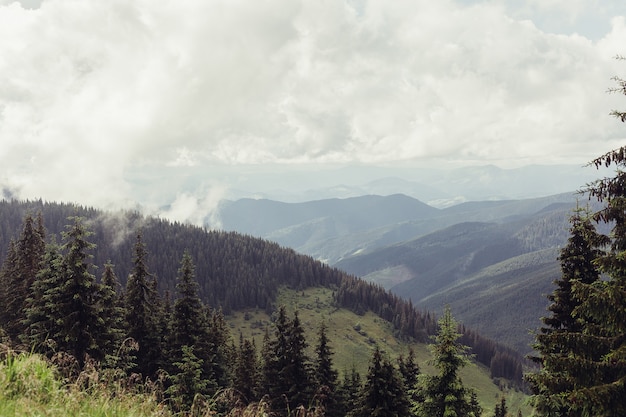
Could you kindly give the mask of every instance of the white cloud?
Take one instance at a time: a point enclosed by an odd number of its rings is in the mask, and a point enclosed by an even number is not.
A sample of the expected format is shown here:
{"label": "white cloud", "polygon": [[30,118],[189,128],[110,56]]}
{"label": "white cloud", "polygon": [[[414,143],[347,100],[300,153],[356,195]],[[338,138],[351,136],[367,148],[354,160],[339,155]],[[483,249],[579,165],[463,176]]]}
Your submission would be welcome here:
{"label": "white cloud", "polygon": [[[608,111],[619,106],[621,97],[606,95],[612,75],[624,73],[624,64],[611,58],[622,52],[625,28],[624,17],[614,17],[611,31],[596,41],[579,35],[547,33],[527,18],[542,13],[551,15],[561,10],[565,2],[527,3],[534,9],[521,19],[501,2],[476,2],[466,6],[450,1],[314,1],[272,0],[256,2],[217,0],[151,1],[147,0],[92,2],[72,0],[44,0],[40,7],[35,3],[0,3],[0,37],[0,185],[27,197],[77,201],[86,204],[129,204],[136,199],[128,170],[239,163],[382,162],[432,157],[503,164],[581,162],[622,143],[624,127],[607,116]],[[204,207],[205,196],[192,197],[196,188],[180,192],[169,213],[178,220]],[[569,2],[572,22],[579,21],[594,1]],[[601,15],[616,12],[619,2],[606,2]]]}

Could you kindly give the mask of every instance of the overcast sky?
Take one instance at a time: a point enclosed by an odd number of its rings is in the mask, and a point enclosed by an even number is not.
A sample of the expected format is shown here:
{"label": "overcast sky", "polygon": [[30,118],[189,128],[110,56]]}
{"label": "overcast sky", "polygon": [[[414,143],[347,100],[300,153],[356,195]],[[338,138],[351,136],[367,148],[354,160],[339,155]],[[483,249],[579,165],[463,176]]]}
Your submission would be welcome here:
{"label": "overcast sky", "polygon": [[626,109],[626,97],[608,94],[612,75],[626,76],[626,63],[613,57],[626,54],[626,2],[622,0],[391,0],[261,0],[257,1],[225,0],[0,0],[0,187],[15,196],[99,205],[133,203],[135,182],[142,180],[157,191],[163,186],[149,172],[179,172],[174,168],[203,167],[206,174],[205,199],[213,201],[229,183],[211,183],[211,167],[275,163],[287,168],[296,164],[424,164],[429,161],[457,165],[494,164],[504,168],[533,164],[582,164],[609,150],[624,145],[626,126],[608,115],[611,109]]}

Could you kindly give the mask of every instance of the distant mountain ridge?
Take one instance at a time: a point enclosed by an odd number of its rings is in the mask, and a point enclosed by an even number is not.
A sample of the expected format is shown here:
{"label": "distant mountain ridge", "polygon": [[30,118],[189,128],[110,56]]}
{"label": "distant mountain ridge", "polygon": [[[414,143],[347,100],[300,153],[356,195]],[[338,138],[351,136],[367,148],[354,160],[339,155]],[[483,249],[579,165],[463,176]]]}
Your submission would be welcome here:
{"label": "distant mountain ridge", "polygon": [[[221,213],[224,227],[247,233],[263,233],[263,237],[293,248],[367,280],[379,284],[412,301],[419,308],[438,310],[445,304],[450,304],[462,322],[523,351],[528,351],[531,338],[529,331],[537,328],[548,304],[545,295],[552,290],[552,281],[559,276],[557,257],[559,248],[567,241],[569,226],[568,219],[577,205],[590,204],[574,192],[532,199],[468,202],[438,210],[408,196],[366,196],[348,199],[334,199],[305,203],[278,203],[265,200],[247,200],[223,206]],[[521,303],[513,312],[507,307]],[[236,216],[228,211],[237,207]]]}

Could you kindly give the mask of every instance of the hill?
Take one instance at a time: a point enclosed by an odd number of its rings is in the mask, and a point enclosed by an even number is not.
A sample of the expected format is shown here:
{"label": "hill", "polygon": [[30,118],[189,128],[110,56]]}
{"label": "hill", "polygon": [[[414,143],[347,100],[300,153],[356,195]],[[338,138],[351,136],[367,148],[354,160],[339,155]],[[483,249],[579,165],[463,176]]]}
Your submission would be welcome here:
{"label": "hill", "polygon": [[[279,291],[277,302],[287,307],[290,312],[298,311],[308,338],[316,334],[321,318],[328,327],[328,334],[334,354],[335,365],[342,375],[355,367],[362,375],[366,374],[370,356],[376,345],[395,361],[401,355],[406,356],[409,347],[413,347],[422,373],[432,374],[436,371],[429,363],[432,357],[426,345],[395,338],[393,325],[370,312],[360,315],[344,308],[338,308],[333,300],[332,291],[325,288],[318,287],[300,291],[295,291],[284,288]],[[491,414],[498,397],[505,394],[511,411],[517,413],[518,408],[525,415],[530,415],[530,407],[526,403],[527,395],[504,383],[496,385],[484,365],[473,363],[462,370],[462,377],[465,384],[477,390],[479,402],[484,409],[483,415],[487,416]],[[247,309],[234,313],[228,320],[232,330],[240,333],[245,337],[253,337],[257,345],[261,346],[265,327],[272,318],[262,311]],[[314,349],[309,345],[310,354]]]}
{"label": "hill", "polygon": [[[552,288],[552,281],[558,276],[557,251],[568,238],[569,218],[580,197],[573,192],[531,199],[467,202],[438,210],[408,196],[367,196],[342,200],[334,199],[304,203],[280,203],[267,200],[244,200],[225,204],[220,211],[224,227],[272,240],[384,287],[411,300],[418,308],[439,311],[447,302],[465,324],[523,352],[528,352],[532,337],[529,332],[539,326],[547,304],[545,296]],[[513,313],[503,300],[524,300],[523,305]],[[510,268],[494,276],[490,268],[509,262]],[[502,320],[492,320],[496,315]],[[486,290],[490,285],[494,291]]]}
{"label": "hill", "polygon": [[[568,205],[556,204],[542,209],[534,215],[500,223],[471,222],[457,224],[411,241],[390,246],[346,259],[336,264],[336,266],[373,282],[388,282],[387,288],[412,300],[417,307],[438,311],[446,304],[450,304],[463,323],[479,330],[490,337],[514,347],[521,352],[529,352],[532,335],[528,332],[540,326],[539,318],[545,314],[548,303],[545,297],[552,289],[552,282],[559,277],[558,248],[567,240],[569,211]],[[390,275],[401,270],[402,280],[390,281]]]}
{"label": "hill", "polygon": [[[91,239],[96,246],[93,256],[93,265],[101,266],[108,262],[112,263],[123,287],[131,269],[133,247],[137,235],[141,236],[148,253],[147,265],[151,274],[156,277],[159,291],[166,297],[175,293],[177,273],[182,255],[187,250],[195,262],[200,296],[203,302],[215,309],[220,308],[228,315],[248,307],[271,313],[275,307],[279,288],[285,287],[300,291],[312,287],[325,287],[333,290],[336,306],[361,314],[371,312],[393,325],[395,338],[425,342],[436,332],[435,316],[427,312],[416,310],[409,302],[376,285],[371,284],[292,250],[267,241],[233,232],[219,232],[142,216],[134,212],[109,213],[73,205],[36,202],[0,201],[0,244],[8,247],[10,240],[18,240],[24,214],[41,212],[49,235],[58,234],[65,229],[68,216],[82,216],[93,232]],[[510,366],[504,372],[499,368],[492,376],[521,381],[521,356],[494,342],[474,334],[471,344],[480,361],[488,367],[492,365],[492,358],[506,356]]]}

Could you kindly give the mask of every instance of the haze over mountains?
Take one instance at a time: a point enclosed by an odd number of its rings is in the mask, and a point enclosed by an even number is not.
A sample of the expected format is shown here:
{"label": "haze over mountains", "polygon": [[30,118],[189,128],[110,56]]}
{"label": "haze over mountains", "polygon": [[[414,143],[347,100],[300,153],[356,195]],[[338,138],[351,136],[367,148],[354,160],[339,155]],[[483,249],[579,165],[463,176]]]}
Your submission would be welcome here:
{"label": "haze over mountains", "polygon": [[344,198],[372,195],[404,194],[436,208],[443,208],[469,201],[504,200],[534,198],[575,191],[604,174],[592,168],[576,165],[528,166],[506,169],[491,165],[455,167],[452,162],[442,162],[436,165],[414,161],[393,166],[349,165],[291,165],[287,167],[273,164],[250,166],[233,165],[140,167],[126,171],[125,178],[129,184],[136,205],[141,206],[143,211],[173,220],[221,229],[222,225],[218,210],[219,203],[224,200],[236,201],[243,198],[264,199],[293,203],[335,198]]}
{"label": "haze over mountains", "polygon": [[[569,191],[540,197],[496,200],[494,196],[488,201],[472,201],[445,207],[435,207],[406,194],[370,195],[289,203],[265,199],[243,199],[221,202],[218,213],[222,227],[274,241],[390,289],[402,297],[410,298],[418,308],[437,311],[448,303],[463,323],[522,352],[529,352],[532,338],[529,332],[538,328],[547,306],[546,294],[552,291],[552,281],[559,277],[558,252],[569,236],[569,218],[576,206],[595,204],[575,191],[594,179],[590,178]],[[536,191],[559,187],[558,175],[552,177],[547,175],[548,168],[528,171],[500,170],[494,167],[480,167],[473,170],[467,169],[465,181],[459,176],[453,183],[459,188],[450,187],[439,193],[451,196],[462,191],[462,184],[466,184],[466,194],[503,190],[502,195],[507,193],[524,195],[525,184],[537,184]],[[523,175],[532,171],[528,181],[522,181]],[[578,172],[563,167],[563,174]],[[588,169],[597,179],[599,172]],[[437,188],[433,188],[430,197],[434,197]],[[387,184],[401,184],[390,179]],[[384,182],[369,183],[374,187]]]}

